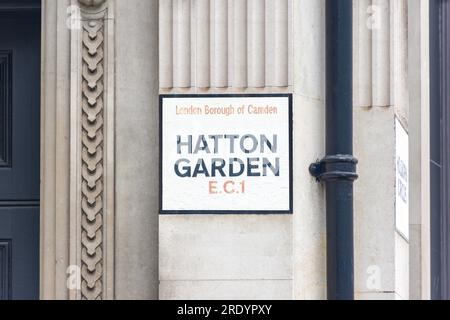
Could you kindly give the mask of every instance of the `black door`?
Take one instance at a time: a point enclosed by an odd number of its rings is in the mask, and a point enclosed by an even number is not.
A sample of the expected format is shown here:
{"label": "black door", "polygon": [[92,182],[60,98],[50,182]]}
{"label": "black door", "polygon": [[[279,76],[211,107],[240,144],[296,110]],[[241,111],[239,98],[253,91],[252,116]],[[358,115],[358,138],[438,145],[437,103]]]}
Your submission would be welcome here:
{"label": "black door", "polygon": [[40,150],[40,10],[37,1],[8,1],[0,0],[0,300],[9,299],[39,299],[39,222]]}

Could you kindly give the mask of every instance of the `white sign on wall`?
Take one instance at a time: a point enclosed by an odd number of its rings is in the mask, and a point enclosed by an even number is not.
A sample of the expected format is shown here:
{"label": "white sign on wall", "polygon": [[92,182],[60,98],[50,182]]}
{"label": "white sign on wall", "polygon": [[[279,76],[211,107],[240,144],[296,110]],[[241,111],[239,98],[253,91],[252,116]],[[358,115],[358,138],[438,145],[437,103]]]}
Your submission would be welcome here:
{"label": "white sign on wall", "polygon": [[395,207],[396,217],[396,230],[400,233],[408,240],[409,238],[409,139],[408,134],[398,119],[395,120],[396,142],[396,203]]}
{"label": "white sign on wall", "polygon": [[292,96],[287,94],[274,95],[164,95],[160,96],[161,134],[161,214],[190,213],[292,213],[292,176],[291,172],[292,160]]}

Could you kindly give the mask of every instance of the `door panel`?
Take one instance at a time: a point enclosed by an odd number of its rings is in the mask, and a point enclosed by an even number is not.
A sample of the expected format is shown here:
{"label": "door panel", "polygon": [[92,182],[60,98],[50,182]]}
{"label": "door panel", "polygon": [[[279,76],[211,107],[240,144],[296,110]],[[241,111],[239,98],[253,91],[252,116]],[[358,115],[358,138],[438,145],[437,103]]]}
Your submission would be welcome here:
{"label": "door panel", "polygon": [[[0,0],[0,300],[9,299],[39,299],[39,196],[40,174],[40,20],[40,10],[28,7],[19,9],[6,5],[4,0]],[[29,0],[35,4],[40,2]],[[26,1],[19,1],[22,5]]]}
{"label": "door panel", "polygon": [[4,300],[11,299],[12,287],[12,254],[11,239],[0,239],[0,300]]}
{"label": "door panel", "polygon": [[39,207],[2,207],[0,210],[0,246],[0,266],[1,273],[0,287],[3,293],[0,294],[1,299],[37,299],[39,294],[39,227]]}
{"label": "door panel", "polygon": [[0,15],[0,62],[2,73],[0,77],[2,81],[0,90],[1,98],[0,106],[2,118],[0,122],[2,126],[0,157],[0,200],[39,200],[39,135],[40,131],[39,124],[40,56],[40,20],[27,15],[13,19]]}

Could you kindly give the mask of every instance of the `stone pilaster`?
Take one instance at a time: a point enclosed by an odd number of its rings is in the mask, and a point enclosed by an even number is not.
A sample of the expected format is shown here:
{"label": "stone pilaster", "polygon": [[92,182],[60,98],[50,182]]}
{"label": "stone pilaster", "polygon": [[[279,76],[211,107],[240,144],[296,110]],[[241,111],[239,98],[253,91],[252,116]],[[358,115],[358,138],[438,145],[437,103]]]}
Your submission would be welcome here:
{"label": "stone pilaster", "polygon": [[85,1],[79,1],[80,6],[79,15],[72,16],[71,43],[71,134],[70,197],[71,201],[70,212],[70,256],[71,264],[80,267],[80,286],[71,292],[71,298],[91,300],[114,298],[114,82],[113,1]]}

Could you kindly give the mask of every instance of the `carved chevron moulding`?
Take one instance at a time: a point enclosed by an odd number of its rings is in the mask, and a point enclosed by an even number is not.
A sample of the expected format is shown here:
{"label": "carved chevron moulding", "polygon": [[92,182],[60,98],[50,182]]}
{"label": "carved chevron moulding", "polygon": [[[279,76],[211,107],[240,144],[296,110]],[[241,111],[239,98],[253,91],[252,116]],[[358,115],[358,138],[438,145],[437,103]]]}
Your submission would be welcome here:
{"label": "carved chevron moulding", "polygon": [[82,21],[82,116],[81,123],[82,127],[81,180],[81,299],[94,300],[103,298],[104,254],[103,234],[104,230],[104,131],[104,24],[102,19]]}

